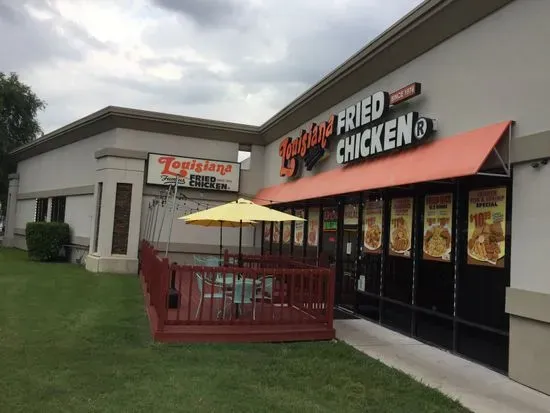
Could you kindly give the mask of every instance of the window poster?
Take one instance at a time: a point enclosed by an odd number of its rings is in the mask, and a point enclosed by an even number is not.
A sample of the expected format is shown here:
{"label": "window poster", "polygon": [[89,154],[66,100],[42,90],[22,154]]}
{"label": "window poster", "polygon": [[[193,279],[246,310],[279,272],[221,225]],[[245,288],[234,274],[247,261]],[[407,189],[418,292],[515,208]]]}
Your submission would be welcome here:
{"label": "window poster", "polygon": [[389,255],[398,256],[410,258],[411,257],[412,235],[413,213],[413,197],[408,197],[406,198],[398,198],[392,199],[391,204],[390,240]]}
{"label": "window poster", "polygon": [[265,222],[264,225],[264,241],[266,242],[270,242],[271,238],[271,229],[272,223],[270,222]]}
{"label": "window poster", "polygon": [[377,201],[366,201],[363,212],[363,242],[366,253],[376,254],[380,254],[382,250],[383,218],[383,203],[382,199]]}
{"label": "window poster", "polygon": [[424,208],[423,239],[423,259],[428,260],[446,262],[450,262],[452,253],[452,237],[453,225],[452,221],[453,205],[453,193],[445,193],[434,195],[426,195]]}
{"label": "window poster", "polygon": [[359,222],[358,219],[358,207],[355,205],[345,205],[344,212],[344,227],[357,227]]}
{"label": "window poster", "polygon": [[320,213],[319,208],[312,208],[309,210],[308,227],[308,236],[307,245],[311,247],[318,247],[319,227],[319,219]]}
{"label": "window poster", "polygon": [[[292,221],[284,221],[283,224],[283,234],[282,238],[283,244],[289,244],[291,243],[292,231]],[[290,210],[285,210],[284,212],[292,215],[292,211]]]}
{"label": "window poster", "polygon": [[[295,223],[294,244],[297,246],[303,246],[304,238],[304,222],[302,221],[295,221]],[[305,211],[302,209],[297,209],[294,215],[298,217],[303,218],[305,217]]]}
{"label": "window poster", "polygon": [[467,247],[468,255],[468,264],[475,265],[479,265],[503,268],[504,266],[505,249],[506,211],[506,187],[499,187],[497,188],[483,189],[470,191],[468,211],[469,218],[468,225],[468,243]]}
{"label": "window poster", "polygon": [[324,208],[323,211],[323,231],[326,232],[336,232],[337,228],[338,218],[338,213],[336,208]]}
{"label": "window poster", "polygon": [[278,244],[280,241],[280,222],[273,222],[273,236],[272,240],[273,244]]}

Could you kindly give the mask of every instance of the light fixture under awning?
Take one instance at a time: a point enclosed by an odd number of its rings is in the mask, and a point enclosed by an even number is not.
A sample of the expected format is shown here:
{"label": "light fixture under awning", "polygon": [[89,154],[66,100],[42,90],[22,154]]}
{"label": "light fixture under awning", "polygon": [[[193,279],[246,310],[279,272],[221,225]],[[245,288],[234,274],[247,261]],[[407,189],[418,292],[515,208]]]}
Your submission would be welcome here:
{"label": "light fixture under awning", "polygon": [[505,172],[509,177],[510,167],[503,159],[495,148],[501,138],[511,127],[513,121],[505,121],[443,139],[438,139],[428,144],[393,155],[383,157],[347,167],[339,168],[260,190],[253,201],[260,204],[284,203],[362,191],[466,176],[478,174],[492,151],[497,155]]}

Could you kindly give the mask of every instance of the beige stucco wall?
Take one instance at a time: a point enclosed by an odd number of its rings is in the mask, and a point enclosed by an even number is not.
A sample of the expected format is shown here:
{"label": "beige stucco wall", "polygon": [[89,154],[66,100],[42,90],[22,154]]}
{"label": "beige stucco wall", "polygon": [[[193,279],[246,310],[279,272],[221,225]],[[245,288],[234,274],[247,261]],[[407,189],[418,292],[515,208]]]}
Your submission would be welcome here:
{"label": "beige stucco wall", "polygon": [[[116,147],[134,150],[208,159],[212,159],[236,162],[238,159],[239,143],[217,141],[121,129],[117,129],[116,136]],[[175,219],[172,226],[171,249],[176,251],[203,252],[217,251],[219,243],[219,229],[207,228],[185,225],[182,221]],[[240,184],[240,196],[251,197],[263,187],[264,146],[252,145],[251,149],[250,170],[241,171]],[[239,194],[183,189],[184,195],[212,206],[222,202],[228,202],[237,198]],[[149,203],[153,198],[152,193],[158,193],[159,187],[146,186],[142,204],[141,228],[143,236]],[[223,235],[224,244],[230,248],[238,244],[238,230],[226,229]],[[160,237],[161,246],[167,241],[171,216],[168,210]],[[243,246],[250,247],[254,245],[253,237],[254,231],[248,228],[243,230]],[[189,201],[185,207],[180,200],[180,208],[176,214],[177,218],[190,211],[190,207],[196,208],[197,204]],[[161,217],[164,209],[159,208],[158,213],[157,231],[154,238],[158,239]]]}
{"label": "beige stucco wall", "polygon": [[537,168],[533,168],[530,163],[514,166],[512,209],[511,287],[507,292],[507,303],[506,310],[510,315],[510,347],[509,374],[513,379],[550,395],[550,320],[550,278],[548,274],[548,251],[550,251],[550,221],[547,216],[550,209],[550,191],[546,189],[550,180],[550,165],[541,165]]}
{"label": "beige stucco wall", "polygon": [[510,321],[510,353],[509,374],[511,378],[523,384],[550,395],[550,363],[549,359],[550,325],[533,319],[511,316]]}
{"label": "beige stucco wall", "polygon": [[[286,181],[279,176],[280,163],[279,146],[283,137],[296,137],[313,122],[319,123],[365,97],[380,90],[392,92],[413,82],[422,82],[422,95],[398,106],[395,114],[414,110],[437,121],[436,138],[443,138],[505,120],[514,120],[513,138],[519,138],[550,130],[550,120],[545,111],[550,90],[548,75],[550,68],[550,54],[540,52],[546,50],[550,32],[546,16],[550,15],[550,1],[518,0],[446,41],[440,45],[357,93],[266,147],[264,181],[267,187]],[[550,393],[550,319],[541,317],[526,310],[536,295],[541,313],[550,314],[550,278],[547,271],[550,246],[550,221],[547,217],[550,206],[550,192],[546,189],[550,180],[550,165],[534,169],[528,163],[514,166],[513,188],[511,274],[511,287],[506,298],[515,302],[506,306],[510,315],[510,346],[509,375],[516,380],[544,392]],[[331,157],[306,176],[339,167],[333,152]],[[330,146],[334,153],[338,138]]]}
{"label": "beige stucco wall", "polygon": [[115,129],[92,137],[79,141],[25,160],[18,163],[17,171],[20,177],[19,188],[19,193],[23,194],[33,192],[84,186],[93,184],[93,175],[96,169],[95,151],[105,147],[114,146]]}
{"label": "beige stucco wall", "polygon": [[251,150],[251,155],[249,164],[250,166],[248,170],[241,170],[240,193],[243,197],[252,199],[257,192],[264,187],[264,171],[266,159],[265,154],[265,147],[258,145],[252,145]]}
{"label": "beige stucco wall", "polygon": [[[116,147],[140,151],[209,159],[238,162],[239,144],[234,142],[215,141],[190,137],[185,137],[124,129],[116,129]],[[264,145],[251,145],[250,169],[241,171],[240,186],[241,196],[252,197],[263,187]],[[225,195],[207,191],[203,191],[206,197],[225,199]]]}
{"label": "beige stucco wall", "polygon": [[[99,149],[113,145],[115,141],[115,129],[95,136],[19,162],[17,169],[19,176],[19,197],[33,196],[40,197],[49,197],[48,192],[59,190],[63,196],[62,191],[93,185],[96,169],[96,160],[93,154]],[[66,222],[70,225],[73,237],[72,242],[87,245],[91,234],[91,218],[93,214],[92,194],[74,196],[66,195]],[[34,221],[35,205],[35,198],[17,200],[15,223],[17,229],[24,230],[27,222]]]}
{"label": "beige stucco wall", "polygon": [[[89,239],[91,235],[92,220],[93,214],[93,195],[82,195],[78,196],[66,196],[66,203],[65,222],[69,224],[72,230],[73,242],[86,245],[89,243]],[[21,199],[17,201],[16,210],[16,222],[15,227],[19,230],[24,230],[28,222],[34,221],[35,207],[35,199]]]}
{"label": "beige stucco wall", "polygon": [[548,253],[550,249],[550,221],[547,216],[550,209],[550,190],[548,189],[550,180],[550,165],[533,168],[530,163],[514,166],[512,209],[512,239],[511,262],[511,287],[513,288],[550,294],[550,277],[548,273]]}
{"label": "beige stucco wall", "polygon": [[184,137],[172,135],[123,129],[116,129],[116,142],[115,147],[120,148],[141,151],[175,155],[237,162],[238,156],[238,143],[209,140],[190,137]]}
{"label": "beige stucco wall", "polygon": [[[71,188],[93,187],[97,181],[96,176],[105,166],[95,158],[96,151],[105,148],[117,148],[145,152],[153,152],[236,162],[238,158],[239,143],[218,141],[122,129],[115,129],[20,162],[17,168],[20,176],[19,187],[19,196],[26,196],[30,199],[19,199],[16,208],[16,228],[24,229],[27,222],[34,220],[35,205],[34,196],[44,196],[45,191],[60,190]],[[67,196],[66,207],[66,221],[71,226],[75,243],[90,244],[93,236],[95,209],[95,199],[92,193],[75,196]],[[210,251],[219,245],[219,231],[195,227],[190,229],[183,227],[181,222],[175,221],[173,228],[173,242],[179,250],[193,246],[198,251]],[[252,197],[263,185],[264,146],[252,145],[251,149],[250,170],[242,171],[240,180],[241,196]],[[240,194],[190,190],[185,189],[185,194],[192,198],[203,200],[213,205],[217,202],[226,202],[236,199]],[[230,229],[224,232],[224,244],[230,247],[238,244],[238,233]],[[246,229],[243,233],[243,246],[253,247],[254,230]],[[141,211],[141,222],[145,221],[148,204],[152,197],[146,196],[134,201],[145,207]],[[146,186],[145,194],[158,193],[159,187]],[[168,231],[168,221],[161,236],[161,241],[166,239]],[[144,162],[132,159],[125,161],[124,165],[134,162]],[[184,214],[183,208],[178,214]]]}
{"label": "beige stucco wall", "polygon": [[[321,122],[330,114],[335,113],[367,96],[380,90],[392,92],[415,81],[422,83],[422,95],[398,107],[400,111],[416,110],[423,116],[431,117],[437,120],[438,136],[445,137],[504,120],[513,120],[517,122],[514,132],[515,136],[523,136],[550,129],[550,119],[544,111],[550,92],[548,73],[550,69],[550,54],[540,52],[547,49],[550,30],[546,16],[550,15],[550,1],[527,1],[514,2],[460,33],[368,87],[358,92],[330,110],[307,122],[301,127],[289,132],[284,136],[295,137],[313,121]],[[284,182],[279,176],[280,162],[278,151],[280,139],[266,147],[265,185],[269,186]],[[333,153],[316,172],[337,167]],[[334,151],[336,142],[331,142]]]}
{"label": "beige stucco wall", "polygon": [[[179,201],[172,227],[172,234],[170,240],[170,251],[178,252],[199,253],[216,253],[219,251],[220,231],[219,227],[204,227],[185,224],[179,217],[192,212],[190,208],[196,208],[196,204],[188,202]],[[157,222],[154,236],[151,236],[155,242],[160,241],[159,248],[164,250],[168,237],[171,218],[171,208],[163,207],[158,206]],[[232,228],[223,228],[223,247],[235,252],[238,245],[239,235],[238,229]],[[259,242],[254,243],[254,228],[243,228],[242,244],[245,250],[260,246]],[[153,196],[147,196],[143,197],[141,226],[143,238],[146,225],[148,210],[148,204],[153,200]],[[165,208],[167,208],[164,223],[161,230],[161,223]],[[220,202],[208,201],[208,205],[213,206],[221,204]],[[256,230],[257,235],[260,230]]]}
{"label": "beige stucco wall", "polygon": [[[72,230],[73,237],[84,238],[89,242],[89,239],[92,235],[92,223],[94,211],[93,195],[82,195],[80,196],[68,196],[66,199],[66,203],[65,222],[69,224]],[[80,239],[80,242],[84,242],[85,240]]]}
{"label": "beige stucco wall", "polygon": [[35,200],[18,200],[16,206],[16,223],[15,228],[21,229],[25,229],[27,222],[31,222],[34,221],[35,209]]}
{"label": "beige stucco wall", "polygon": [[509,373],[510,377],[519,382],[550,395],[550,359],[549,355],[550,349],[549,345],[550,341],[550,294],[515,288],[507,288],[506,310],[510,315],[510,324]]}

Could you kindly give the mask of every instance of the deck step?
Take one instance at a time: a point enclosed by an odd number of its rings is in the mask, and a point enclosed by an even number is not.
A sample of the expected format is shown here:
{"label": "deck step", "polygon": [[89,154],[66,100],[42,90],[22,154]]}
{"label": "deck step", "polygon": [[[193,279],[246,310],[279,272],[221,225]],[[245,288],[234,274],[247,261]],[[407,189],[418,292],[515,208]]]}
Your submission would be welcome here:
{"label": "deck step", "polygon": [[269,326],[255,325],[213,325],[209,326],[205,325],[194,326],[188,325],[168,325],[161,331],[154,332],[155,340],[162,342],[202,343],[223,342],[279,342],[331,340],[335,338],[335,330],[324,326],[314,325],[310,326],[306,325],[297,325],[293,326],[285,325],[273,325]]}

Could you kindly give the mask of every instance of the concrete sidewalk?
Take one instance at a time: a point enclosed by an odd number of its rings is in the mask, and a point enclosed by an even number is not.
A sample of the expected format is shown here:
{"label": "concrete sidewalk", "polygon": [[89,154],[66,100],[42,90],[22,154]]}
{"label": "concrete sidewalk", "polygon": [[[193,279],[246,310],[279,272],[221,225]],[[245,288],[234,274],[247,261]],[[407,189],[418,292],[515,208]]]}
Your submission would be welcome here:
{"label": "concrete sidewalk", "polygon": [[366,354],[404,372],[431,387],[436,388],[450,397],[459,400],[463,405],[477,413],[550,413],[550,397],[515,382],[503,375],[434,347],[425,344],[365,320],[335,320],[337,338],[351,345]]}

